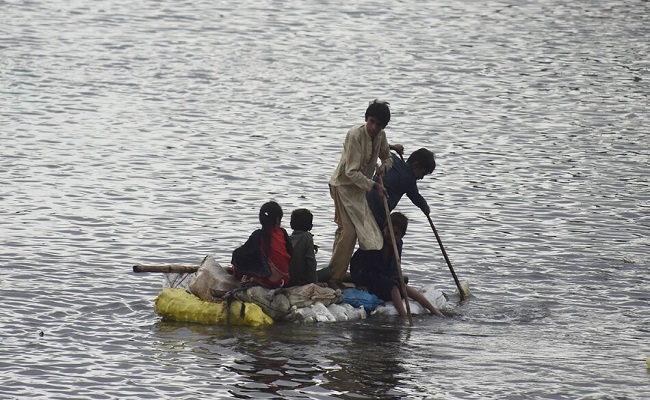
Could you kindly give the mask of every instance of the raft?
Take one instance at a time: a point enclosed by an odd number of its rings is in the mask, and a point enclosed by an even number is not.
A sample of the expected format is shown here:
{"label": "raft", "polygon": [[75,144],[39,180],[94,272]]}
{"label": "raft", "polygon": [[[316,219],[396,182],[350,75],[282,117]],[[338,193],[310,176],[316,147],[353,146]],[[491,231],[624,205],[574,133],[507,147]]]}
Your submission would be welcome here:
{"label": "raft", "polygon": [[[373,314],[397,315],[397,310],[390,302],[384,303],[375,296],[379,303],[367,298],[369,294],[354,288],[343,290],[334,290],[313,284],[295,287],[278,289],[265,289],[259,286],[253,286],[233,294],[241,285],[229,274],[210,255],[205,257],[199,267],[177,266],[134,266],[134,272],[162,272],[164,277],[163,289],[155,299],[154,310],[163,320],[208,325],[232,325],[256,327],[268,326],[280,321],[290,321],[296,323],[334,322],[364,319]],[[448,307],[448,296],[431,285],[427,285],[420,290],[429,301],[440,310]],[[410,300],[411,314],[428,314],[429,312],[418,303]],[[469,288],[465,282],[464,292],[469,294]]]}
{"label": "raft", "polygon": [[213,325],[233,325],[258,327],[273,324],[273,319],[266,314],[257,304],[235,300],[228,306],[225,302],[212,302],[204,301],[182,288],[164,288],[155,299],[154,311],[164,319],[162,320]]}

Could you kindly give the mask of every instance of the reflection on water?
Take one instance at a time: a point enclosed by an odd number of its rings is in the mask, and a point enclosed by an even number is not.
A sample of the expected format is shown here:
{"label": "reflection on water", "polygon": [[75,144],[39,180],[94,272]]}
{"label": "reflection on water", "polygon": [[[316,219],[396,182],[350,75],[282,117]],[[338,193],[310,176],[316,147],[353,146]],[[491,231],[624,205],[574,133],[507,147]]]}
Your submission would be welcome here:
{"label": "reflection on water", "polygon": [[166,355],[173,353],[179,354],[189,352],[200,368],[210,368],[218,379],[218,383],[213,381],[211,385],[231,391],[239,397],[252,398],[265,394],[281,397],[322,396],[328,393],[337,393],[345,397],[396,398],[404,394],[398,390],[400,379],[406,371],[402,366],[401,345],[410,338],[409,330],[392,318],[377,317],[376,320],[357,323],[340,323],[336,326],[322,325],[280,325],[258,330],[239,327],[216,327],[171,323],[159,323],[160,334],[166,337],[159,344],[160,352]]}
{"label": "reflection on water", "polygon": [[[76,2],[0,3],[0,127],[0,299],[0,397],[15,398],[403,398],[648,398],[648,279],[650,211],[647,132],[648,74],[647,16],[650,3],[628,0],[600,3],[560,2],[397,2],[340,4],[216,2]],[[389,100],[394,114],[386,134],[410,152],[424,146],[437,153],[437,170],[419,184],[459,279],[469,281],[474,298],[456,306],[453,318],[416,317],[413,329],[392,318],[373,318],[359,323],[300,325],[278,324],[262,330],[163,323],[154,313],[152,301],[161,287],[161,276],[131,273],[132,264],[197,264],[209,253],[223,264],[258,224],[257,210],[269,198],[280,202],[286,213],[301,206],[312,209],[319,264],[329,259],[335,225],[327,181],[339,158],[344,134],[351,125],[361,123],[366,103],[375,97]],[[433,284],[449,293],[456,288],[426,218],[405,198],[398,208],[411,218],[401,264],[416,286]]]}
{"label": "reflection on water", "polygon": [[333,358],[335,362],[343,367],[338,371],[333,371],[329,376],[331,382],[323,386],[333,390],[344,390],[349,394],[354,394],[371,398],[401,398],[404,394],[398,389],[402,384],[403,376],[407,371],[403,364],[402,343],[409,340],[408,330],[402,329],[393,323],[383,325],[365,324],[350,332],[350,336],[344,346],[345,352],[340,359]]}

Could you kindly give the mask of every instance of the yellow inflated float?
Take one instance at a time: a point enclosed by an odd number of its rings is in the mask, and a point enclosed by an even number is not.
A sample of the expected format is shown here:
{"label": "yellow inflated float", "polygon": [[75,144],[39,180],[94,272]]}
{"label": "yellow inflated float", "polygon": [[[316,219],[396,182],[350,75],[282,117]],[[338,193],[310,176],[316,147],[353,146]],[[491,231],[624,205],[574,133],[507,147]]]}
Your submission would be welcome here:
{"label": "yellow inflated float", "polygon": [[154,308],[155,312],[165,320],[217,325],[238,325],[258,327],[272,324],[273,320],[255,303],[233,301],[228,309],[226,302],[206,302],[181,288],[167,288],[162,290],[156,298]]}

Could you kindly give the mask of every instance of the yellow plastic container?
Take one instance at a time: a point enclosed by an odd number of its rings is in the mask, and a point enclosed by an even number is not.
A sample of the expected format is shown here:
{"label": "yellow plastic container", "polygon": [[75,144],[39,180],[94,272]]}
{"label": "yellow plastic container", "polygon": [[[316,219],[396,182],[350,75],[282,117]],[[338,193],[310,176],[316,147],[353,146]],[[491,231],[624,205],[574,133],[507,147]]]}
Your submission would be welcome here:
{"label": "yellow plastic container", "polygon": [[[197,297],[183,289],[179,288],[167,288],[162,290],[156,298],[154,309],[156,313],[166,320],[212,325],[227,325],[227,321],[228,311],[225,302],[209,302],[203,301]],[[230,325],[236,325],[257,327],[272,324],[273,320],[256,304],[247,302],[233,301],[230,307]],[[244,306],[244,314],[242,319],[241,313],[242,303]]]}

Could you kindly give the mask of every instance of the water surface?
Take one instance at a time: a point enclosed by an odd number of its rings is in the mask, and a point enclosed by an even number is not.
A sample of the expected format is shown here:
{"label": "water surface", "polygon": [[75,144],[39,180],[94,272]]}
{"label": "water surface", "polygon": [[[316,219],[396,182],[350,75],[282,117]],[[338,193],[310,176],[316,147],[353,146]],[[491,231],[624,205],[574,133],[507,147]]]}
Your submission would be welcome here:
{"label": "water surface", "polygon": [[[650,397],[650,378],[644,361],[650,356],[649,259],[650,201],[648,127],[649,82],[648,1],[572,2],[387,1],[327,2],[95,2],[0,2],[0,297],[0,398],[236,398],[642,399]],[[274,198],[286,211],[303,206],[313,211],[319,264],[327,264],[335,228],[327,181],[339,158],[346,130],[362,121],[367,102],[376,97],[390,101],[393,115],[386,132],[391,142],[404,144],[407,154],[422,146],[435,151],[439,167],[419,185],[458,276],[469,283],[474,297],[456,306],[456,318],[416,317],[413,329],[390,317],[350,323],[299,326],[284,324],[258,329],[165,323],[153,313],[153,300],[162,286],[161,276],[132,274],[132,264],[197,264],[208,253],[225,263],[256,226],[259,205]],[[412,218],[405,241],[403,267],[415,286],[431,283],[452,294],[455,286],[426,218],[405,198],[398,208]]]}

